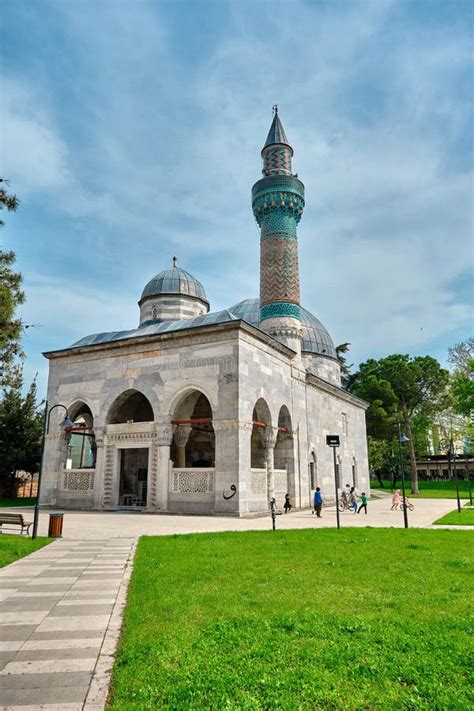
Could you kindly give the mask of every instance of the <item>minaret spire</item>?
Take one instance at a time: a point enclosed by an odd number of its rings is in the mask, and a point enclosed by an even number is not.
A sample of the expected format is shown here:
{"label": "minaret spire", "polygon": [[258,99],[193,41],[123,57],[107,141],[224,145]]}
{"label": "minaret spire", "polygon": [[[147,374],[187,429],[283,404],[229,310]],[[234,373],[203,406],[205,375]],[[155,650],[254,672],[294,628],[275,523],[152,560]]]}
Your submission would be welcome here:
{"label": "minaret spire", "polygon": [[260,322],[261,328],[285,343],[299,354],[301,349],[300,296],[298,257],[297,229],[304,207],[304,184],[292,174],[291,160],[293,156],[293,150],[289,144],[278,114],[278,106],[273,106],[274,117],[264,146],[261,153],[263,161],[263,177],[252,187],[252,206],[255,217],[261,229],[260,290]]}

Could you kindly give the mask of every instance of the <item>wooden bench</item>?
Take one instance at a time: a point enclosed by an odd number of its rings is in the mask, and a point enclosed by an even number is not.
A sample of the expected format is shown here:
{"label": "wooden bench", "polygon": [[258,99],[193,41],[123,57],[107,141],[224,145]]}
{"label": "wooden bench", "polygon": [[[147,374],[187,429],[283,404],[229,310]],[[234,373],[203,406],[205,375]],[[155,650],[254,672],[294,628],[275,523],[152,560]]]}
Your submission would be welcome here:
{"label": "wooden bench", "polygon": [[0,513],[0,533],[3,533],[3,525],[14,526],[21,526],[21,536],[25,531],[28,536],[29,528],[34,524],[31,522],[26,522],[24,519],[22,514],[12,513]]}

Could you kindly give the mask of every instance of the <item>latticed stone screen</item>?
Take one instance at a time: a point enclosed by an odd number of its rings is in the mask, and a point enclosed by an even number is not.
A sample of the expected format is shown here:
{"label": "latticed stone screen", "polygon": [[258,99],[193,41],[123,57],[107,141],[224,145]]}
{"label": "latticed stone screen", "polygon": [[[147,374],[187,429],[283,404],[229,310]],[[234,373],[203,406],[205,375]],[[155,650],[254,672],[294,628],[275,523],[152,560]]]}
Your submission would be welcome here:
{"label": "latticed stone screen", "polygon": [[214,480],[215,474],[214,469],[173,469],[171,476],[171,491],[174,493],[210,493],[214,492]]}
{"label": "latticed stone screen", "polygon": [[94,486],[94,480],[95,470],[64,470],[63,487],[65,491],[76,491],[80,492],[93,490]]}

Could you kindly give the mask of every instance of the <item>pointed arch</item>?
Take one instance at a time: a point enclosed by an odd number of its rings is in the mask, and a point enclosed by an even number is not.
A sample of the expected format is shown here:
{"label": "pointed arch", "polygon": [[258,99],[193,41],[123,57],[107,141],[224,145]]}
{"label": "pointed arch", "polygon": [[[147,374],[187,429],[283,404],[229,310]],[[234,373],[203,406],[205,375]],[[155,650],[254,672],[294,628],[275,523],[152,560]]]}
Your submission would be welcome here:
{"label": "pointed arch", "polygon": [[154,422],[155,416],[151,404],[147,397],[140,391],[132,388],[123,392],[115,398],[107,413],[106,420],[106,424],[117,424],[131,422]]}

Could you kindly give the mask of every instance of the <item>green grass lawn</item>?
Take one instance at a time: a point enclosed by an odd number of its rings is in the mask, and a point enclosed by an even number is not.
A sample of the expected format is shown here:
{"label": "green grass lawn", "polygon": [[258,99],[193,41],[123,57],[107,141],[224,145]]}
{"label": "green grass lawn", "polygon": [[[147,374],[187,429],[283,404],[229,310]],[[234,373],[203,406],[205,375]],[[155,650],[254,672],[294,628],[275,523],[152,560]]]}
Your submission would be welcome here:
{"label": "green grass lawn", "polygon": [[[411,494],[411,486],[409,480],[406,483],[406,490],[408,498],[456,498],[456,489],[454,481],[441,481],[435,482],[419,481],[419,494],[415,495]],[[469,481],[459,481],[460,498],[469,498]],[[382,490],[378,481],[371,481],[371,488],[374,492],[381,490],[390,493],[392,490],[390,482],[384,482],[385,486]],[[401,485],[399,481],[396,486],[401,490]],[[474,488],[474,482],[471,482],[471,486]]]}
{"label": "green grass lawn", "polygon": [[275,531],[147,537],[140,539],[131,581],[121,641],[114,668],[109,707],[115,711],[173,709],[252,711],[338,709],[345,711],[391,709],[458,710],[472,708],[472,639],[473,539],[470,531],[369,529]]}
{"label": "green grass lawn", "polygon": [[24,498],[8,499],[0,499],[0,507],[17,507],[34,506],[36,502],[36,497],[22,497]]}
{"label": "green grass lawn", "polygon": [[470,525],[474,526],[474,509],[461,510],[460,514],[457,509],[450,512],[438,520],[433,523],[438,524],[463,525]]}
{"label": "green grass lawn", "polygon": [[39,537],[33,540],[29,537],[12,534],[0,534],[0,568],[41,548],[53,540],[46,537]]}

